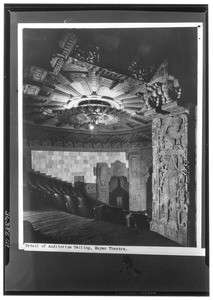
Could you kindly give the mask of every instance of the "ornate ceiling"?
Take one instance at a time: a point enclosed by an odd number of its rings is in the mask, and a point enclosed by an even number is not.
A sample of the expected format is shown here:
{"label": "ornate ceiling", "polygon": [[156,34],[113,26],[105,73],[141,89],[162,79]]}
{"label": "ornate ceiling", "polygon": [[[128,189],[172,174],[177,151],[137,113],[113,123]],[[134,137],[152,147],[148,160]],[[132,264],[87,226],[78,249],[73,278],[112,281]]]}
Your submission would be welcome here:
{"label": "ornate ceiling", "polygon": [[[127,134],[139,136],[137,141],[149,140],[146,134],[141,134],[150,128],[152,117],[159,113],[168,113],[172,103],[176,103],[181,96],[181,90],[178,80],[168,72],[168,63],[167,58],[161,55],[156,59],[151,60],[148,54],[147,61],[143,63],[140,55],[128,60],[128,64],[124,61],[125,68],[123,74],[119,73],[116,68],[112,69],[113,65],[108,69],[102,66],[107,62],[107,52],[101,51],[100,41],[108,45],[108,52],[112,59],[112,50],[119,42],[118,36],[113,35],[110,41],[103,37],[98,39],[98,34],[93,36],[92,42],[83,35],[70,30],[59,37],[56,47],[51,46],[52,52],[47,68],[47,62],[42,64],[42,52],[39,53],[41,61],[38,65],[26,63],[28,59],[24,59],[23,102],[23,111],[26,134],[33,129],[39,137],[38,131],[49,132],[54,129],[65,142],[71,134],[76,143],[80,138],[73,137],[78,134],[89,142],[94,136],[106,143],[117,135],[121,137],[122,142],[129,142],[131,137],[127,138]],[[140,46],[142,53],[150,52],[149,48]]]}

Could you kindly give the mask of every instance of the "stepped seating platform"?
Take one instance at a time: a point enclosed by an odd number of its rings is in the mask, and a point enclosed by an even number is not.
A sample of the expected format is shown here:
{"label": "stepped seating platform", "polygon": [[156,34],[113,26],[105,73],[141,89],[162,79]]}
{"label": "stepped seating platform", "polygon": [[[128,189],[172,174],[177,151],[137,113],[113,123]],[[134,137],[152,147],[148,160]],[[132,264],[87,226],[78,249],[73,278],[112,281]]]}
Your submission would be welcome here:
{"label": "stepped seating platform", "polygon": [[[178,247],[180,245],[154,232],[146,230],[123,226],[119,224],[101,221],[102,220],[91,219],[77,215],[71,214],[54,209],[38,210],[24,211],[24,221],[28,223],[28,226],[25,226],[27,232],[24,232],[25,242],[74,244],[99,245],[148,246],[157,246]],[[33,227],[34,232],[31,231]]]}
{"label": "stepped seating platform", "polygon": [[49,208],[88,218],[91,219],[119,224],[125,226],[149,230],[150,224],[150,220],[144,212],[134,212],[126,211],[119,207],[115,207],[102,202],[89,196],[86,190],[84,183],[79,183],[75,186],[69,183],[38,173],[33,172],[28,174],[28,184],[25,184],[24,189],[25,193],[24,200],[24,210],[44,210]]}
{"label": "stepped seating platform", "polygon": [[100,204],[93,199],[90,199],[84,192],[82,186],[74,187],[70,184],[57,179],[51,178],[47,176],[33,172],[28,174],[29,179],[27,184],[24,187],[25,193],[24,210],[30,209],[45,208],[50,208],[55,209],[73,214],[84,216],[88,218],[94,218],[94,207]]}

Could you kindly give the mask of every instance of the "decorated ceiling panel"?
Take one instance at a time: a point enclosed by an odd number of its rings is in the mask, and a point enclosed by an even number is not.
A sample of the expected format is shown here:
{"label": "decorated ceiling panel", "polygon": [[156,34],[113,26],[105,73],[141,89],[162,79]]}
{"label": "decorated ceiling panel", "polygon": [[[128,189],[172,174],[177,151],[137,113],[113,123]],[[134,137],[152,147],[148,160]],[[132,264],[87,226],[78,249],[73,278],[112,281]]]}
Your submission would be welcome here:
{"label": "decorated ceiling panel", "polygon": [[[169,73],[169,66],[166,48],[166,42],[173,36],[174,32],[168,31],[161,32],[158,36],[157,31],[135,30],[133,36],[130,30],[55,30],[55,34],[52,30],[41,31],[43,30],[26,31],[24,35],[24,65],[23,98],[24,120],[25,124],[38,125],[42,128],[72,130],[81,133],[101,135],[105,133],[104,142],[108,132],[112,136],[117,133],[122,136],[126,133],[141,132],[150,126],[153,114],[164,112],[168,113],[172,103],[176,103],[181,97],[181,89],[178,78]],[[38,43],[38,50],[34,57],[29,52],[30,47],[29,40],[32,44]],[[44,44],[46,51],[42,52],[40,43]]]}

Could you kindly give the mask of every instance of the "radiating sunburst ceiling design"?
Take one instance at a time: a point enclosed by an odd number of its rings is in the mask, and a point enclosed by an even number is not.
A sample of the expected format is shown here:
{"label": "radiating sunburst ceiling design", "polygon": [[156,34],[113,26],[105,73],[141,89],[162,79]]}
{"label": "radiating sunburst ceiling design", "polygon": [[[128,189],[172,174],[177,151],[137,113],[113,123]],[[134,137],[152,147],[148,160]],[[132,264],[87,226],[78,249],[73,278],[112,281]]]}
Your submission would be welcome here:
{"label": "radiating sunburst ceiling design", "polygon": [[24,71],[23,99],[24,103],[24,120],[26,123],[35,124],[47,127],[54,128],[60,127],[65,129],[76,130],[87,132],[91,130],[104,133],[109,132],[120,132],[129,131],[145,128],[151,123],[150,111],[158,112],[167,107],[170,103],[179,99],[181,95],[181,89],[177,79],[168,74],[168,64],[166,59],[163,60],[156,70],[151,64],[147,69],[141,67],[137,60],[131,63],[128,69],[129,75],[120,74],[99,65],[100,55],[98,47],[89,45],[86,49],[82,45],[82,41],[72,31],[64,36],[59,42],[59,50],[57,54],[53,54],[50,64],[52,70],[47,70],[43,68],[32,65],[26,67]]}

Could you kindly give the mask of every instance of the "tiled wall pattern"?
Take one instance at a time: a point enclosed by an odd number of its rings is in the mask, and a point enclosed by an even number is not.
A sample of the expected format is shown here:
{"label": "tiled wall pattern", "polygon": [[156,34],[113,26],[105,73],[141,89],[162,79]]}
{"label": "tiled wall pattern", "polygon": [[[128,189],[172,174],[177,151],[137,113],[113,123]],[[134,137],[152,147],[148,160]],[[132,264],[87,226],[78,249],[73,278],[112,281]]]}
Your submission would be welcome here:
{"label": "tiled wall pattern", "polygon": [[94,174],[94,168],[98,162],[105,162],[109,165],[118,160],[126,164],[128,168],[128,163],[125,152],[79,152],[57,151],[43,151],[31,150],[32,160],[32,169],[46,174],[56,178],[61,179],[68,182],[74,183],[74,176],[84,176],[84,181],[88,183],[96,183],[96,177]]}

